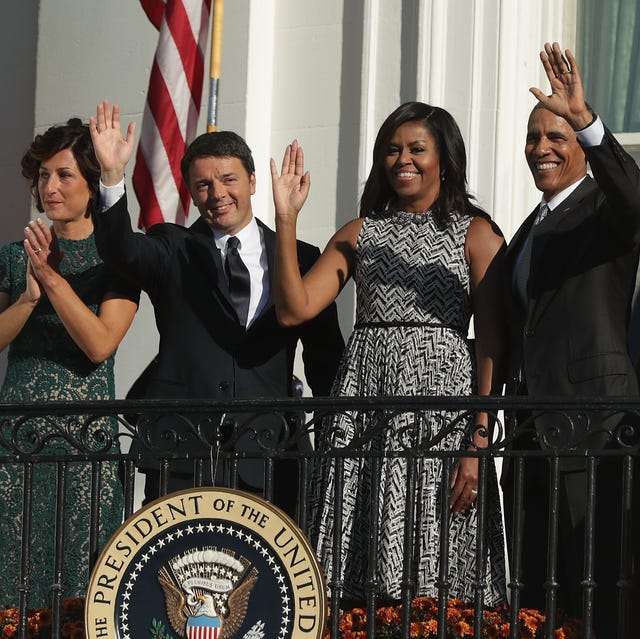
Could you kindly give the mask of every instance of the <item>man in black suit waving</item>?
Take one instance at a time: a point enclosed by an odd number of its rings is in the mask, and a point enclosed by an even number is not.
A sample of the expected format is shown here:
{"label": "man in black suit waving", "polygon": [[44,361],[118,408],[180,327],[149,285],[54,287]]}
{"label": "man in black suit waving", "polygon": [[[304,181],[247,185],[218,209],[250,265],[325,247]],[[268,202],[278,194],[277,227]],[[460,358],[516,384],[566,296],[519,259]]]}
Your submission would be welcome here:
{"label": "man in black suit waving", "polygon": [[[278,398],[292,394],[294,352],[298,341],[302,340],[306,379],[315,395],[328,395],[344,344],[338,325],[335,305],[297,331],[281,327],[276,320],[272,289],[275,234],[253,215],[251,200],[256,184],[252,153],[243,139],[232,131],[202,134],[188,147],[180,168],[201,217],[189,228],[164,223],[153,226],[146,234],[132,232],[123,181],[124,169],[134,147],[134,123],[122,139],[118,105],[113,108],[105,101],[90,124],[94,146],[102,168],[101,200],[103,210],[94,214],[96,242],[103,260],[148,292],[153,305],[160,341],[158,357],[145,382],[144,398],[185,399]],[[242,429],[246,416],[225,419],[222,435],[232,439],[237,452],[256,452],[261,446],[251,431],[269,428],[271,445],[288,436],[287,424],[276,418],[259,420]],[[279,476],[276,468],[274,501],[292,514],[298,486],[295,477]],[[240,461],[239,487],[259,492],[263,489],[264,469],[261,461]],[[193,462],[175,462],[170,467],[168,491],[193,486]],[[145,500],[157,497],[161,491],[156,461],[142,450],[141,468],[146,474]],[[187,427],[183,428],[180,451],[189,455],[203,452],[203,442]],[[320,254],[318,248],[302,242],[298,244],[299,267],[306,272]],[[163,445],[158,435],[163,423],[157,424],[147,433],[154,445]],[[215,431],[219,415],[210,424]],[[218,474],[217,483],[227,481]]]}
{"label": "man in black suit waving", "polygon": [[[504,265],[509,279],[510,371],[507,392],[537,396],[596,397],[638,395],[638,383],[627,349],[627,328],[637,266],[640,235],[640,170],[585,102],[579,69],[572,54],[547,43],[540,57],[553,92],[548,96],[538,89],[530,89],[538,101],[529,118],[524,152],[537,188],[543,193],[542,201],[527,218],[508,247]],[[598,463],[595,535],[595,627],[598,637],[617,636],[614,631],[617,615],[621,506],[621,460],[603,460]],[[560,606],[577,616],[582,614],[587,490],[585,457],[560,457],[558,578]],[[523,521],[522,605],[545,609],[546,596],[549,493],[549,467],[546,461],[527,460],[525,475]],[[559,448],[597,449],[614,444],[613,430],[619,421],[583,414],[573,416],[572,428],[558,415],[535,415],[535,432],[520,436],[515,445],[535,449],[556,444]],[[513,463],[503,482],[507,504],[505,514],[513,515]],[[587,161],[594,177],[587,176]]]}

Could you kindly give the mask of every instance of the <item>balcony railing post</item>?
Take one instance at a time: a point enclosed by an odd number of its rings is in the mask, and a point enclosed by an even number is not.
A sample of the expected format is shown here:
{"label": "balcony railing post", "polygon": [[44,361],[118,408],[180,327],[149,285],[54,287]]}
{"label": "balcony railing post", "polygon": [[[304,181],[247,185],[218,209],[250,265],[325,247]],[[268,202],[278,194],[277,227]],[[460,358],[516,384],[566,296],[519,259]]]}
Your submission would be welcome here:
{"label": "balcony railing post", "polygon": [[333,499],[335,504],[334,511],[331,570],[332,568],[332,572],[330,588],[331,594],[331,639],[339,639],[339,623],[342,604],[342,581],[341,577],[342,565],[341,545],[342,541],[343,495],[343,489],[344,464],[342,457],[335,457],[335,478]]}
{"label": "balcony railing post", "polygon": [[67,462],[58,462],[57,467],[56,496],[56,515],[54,541],[54,578],[52,604],[52,627],[53,639],[59,639],[60,635],[60,629],[62,590],[64,563],[65,525],[65,488],[67,476]]}
{"label": "balcony railing post", "polygon": [[23,502],[22,511],[23,515],[21,545],[20,577],[19,598],[19,620],[18,635],[19,639],[26,639],[27,635],[27,612],[29,592],[30,548],[31,522],[32,517],[33,477],[33,464],[26,462],[24,466],[23,495]]}
{"label": "balcony railing post", "polygon": [[559,584],[557,578],[557,571],[559,540],[559,483],[560,479],[559,464],[559,459],[557,455],[552,455],[550,461],[549,507],[548,528],[547,579],[544,585],[546,592],[546,615],[545,631],[547,637],[552,637],[556,626],[557,612],[557,601]]}
{"label": "balcony railing post", "polygon": [[487,547],[486,540],[487,482],[487,456],[479,451],[478,464],[478,493],[474,505],[477,511],[477,527],[475,556],[476,568],[476,574],[474,604],[474,639],[482,639],[483,630],[482,625],[484,602],[484,590],[486,586],[486,553]]}
{"label": "balcony railing post", "polygon": [[[596,500],[596,459],[593,455],[587,458],[587,488],[585,522],[584,563],[584,578],[581,584],[583,591],[583,616],[585,636],[590,637],[592,632],[593,619],[594,591],[597,585],[594,578],[594,558],[595,546],[594,541],[595,511],[597,507]],[[612,494],[611,499],[616,499]]]}
{"label": "balcony railing post", "polygon": [[451,457],[444,457],[442,461],[442,471],[440,491],[441,495],[440,502],[440,526],[439,555],[440,559],[438,579],[436,583],[438,590],[438,639],[447,639],[447,604],[449,597],[450,583],[448,575],[449,539],[449,524],[450,508],[449,503],[451,490],[450,485],[453,461]]}
{"label": "balcony railing post", "polygon": [[[623,639],[631,636],[630,620],[631,606],[631,599],[633,584],[633,554],[634,534],[640,534],[639,530],[634,530],[634,518],[638,518],[638,514],[634,509],[634,500],[637,504],[639,495],[634,495],[634,486],[638,481],[634,482],[634,476],[637,472],[637,468],[634,468],[634,459],[628,455],[623,459],[622,488],[621,540],[619,595],[618,616],[620,623],[618,639]],[[636,546],[640,545],[635,538]],[[640,562],[640,557],[635,560]]]}
{"label": "balcony railing post", "polygon": [[102,477],[102,464],[98,461],[91,462],[91,492],[90,515],[89,559],[89,572],[91,572],[96,561],[97,561],[100,549],[99,544],[100,521]]}
{"label": "balcony railing post", "polygon": [[403,565],[403,571],[401,584],[402,616],[402,633],[403,639],[410,638],[411,604],[415,591],[415,562],[414,557],[416,478],[416,460],[412,454],[408,454],[404,459],[407,471],[406,482],[406,497],[404,517],[404,523],[403,546],[404,550]]}
{"label": "balcony railing post", "polygon": [[[367,638],[371,639],[375,637],[376,609],[376,595],[378,584],[376,571],[378,554],[379,508],[374,504],[370,510],[368,549],[367,582],[365,586],[367,614]],[[380,485],[380,458],[376,455],[371,458],[371,479],[370,494],[375,496]]]}
{"label": "balcony railing post", "polygon": [[510,639],[519,639],[520,635],[519,624],[519,614],[521,594],[523,584],[521,580],[523,543],[523,505],[525,462],[523,456],[519,455],[511,458],[509,463],[514,464],[513,482],[514,480],[512,512],[513,529],[511,533],[511,546],[510,550],[511,568],[509,587],[511,604],[510,611]]}

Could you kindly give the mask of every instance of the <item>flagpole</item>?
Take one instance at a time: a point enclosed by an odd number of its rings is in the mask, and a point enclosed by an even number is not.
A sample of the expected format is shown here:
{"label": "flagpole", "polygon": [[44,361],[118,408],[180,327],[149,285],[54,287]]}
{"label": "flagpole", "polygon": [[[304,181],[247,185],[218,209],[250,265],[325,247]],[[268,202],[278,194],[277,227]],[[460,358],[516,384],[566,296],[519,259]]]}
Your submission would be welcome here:
{"label": "flagpole", "polygon": [[217,113],[218,91],[220,76],[222,44],[224,4],[224,0],[213,0],[212,13],[211,45],[210,64],[210,72],[209,105],[207,123],[207,132],[217,131]]}

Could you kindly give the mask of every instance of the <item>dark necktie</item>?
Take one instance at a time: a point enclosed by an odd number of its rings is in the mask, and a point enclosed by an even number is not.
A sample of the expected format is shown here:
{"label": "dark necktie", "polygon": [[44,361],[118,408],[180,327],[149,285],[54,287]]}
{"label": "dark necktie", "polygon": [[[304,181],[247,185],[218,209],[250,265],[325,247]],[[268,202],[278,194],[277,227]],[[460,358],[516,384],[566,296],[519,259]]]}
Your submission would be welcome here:
{"label": "dark necktie", "polygon": [[237,237],[232,236],[227,240],[226,247],[226,257],[225,268],[228,278],[229,288],[231,300],[240,321],[243,326],[247,325],[250,297],[250,277],[249,272],[238,251],[238,247],[240,243]]}
{"label": "dark necktie", "polygon": [[533,224],[526,239],[522,250],[517,258],[514,275],[514,289],[525,308],[528,302],[526,288],[529,277],[530,271],[531,253],[534,228],[545,218],[549,211],[548,207],[546,203],[541,203],[540,207]]}

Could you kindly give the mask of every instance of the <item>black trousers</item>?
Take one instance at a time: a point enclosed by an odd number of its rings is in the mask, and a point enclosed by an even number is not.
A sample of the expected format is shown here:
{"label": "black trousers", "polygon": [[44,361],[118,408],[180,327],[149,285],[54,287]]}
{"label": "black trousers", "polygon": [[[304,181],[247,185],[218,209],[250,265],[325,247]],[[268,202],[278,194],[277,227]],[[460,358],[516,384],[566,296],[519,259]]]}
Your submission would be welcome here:
{"label": "black trousers", "polygon": [[[549,525],[550,466],[548,458],[529,458],[525,459],[523,501],[520,505],[514,502],[515,464],[512,460],[503,479],[508,550],[513,572],[514,560],[512,548],[515,512],[523,517],[523,526],[520,581],[524,583],[520,602],[521,607],[545,610],[548,555]],[[593,625],[597,638],[617,637],[619,588],[618,581],[620,577],[623,488],[622,457],[598,463],[596,477],[594,564],[594,578],[597,585],[594,596]],[[559,472],[558,545],[557,557],[558,607],[577,618],[582,618],[584,590],[581,583],[585,574],[585,533],[587,497],[587,470],[573,470]],[[637,525],[631,541],[638,545]],[[636,600],[632,604],[632,610],[637,604],[637,593],[633,593]],[[511,580],[516,577],[512,571]]]}

